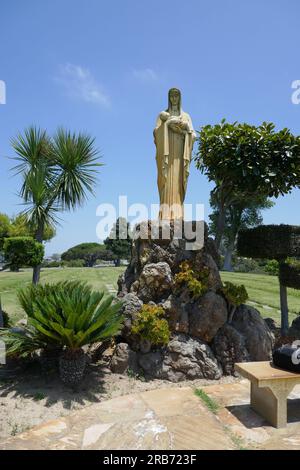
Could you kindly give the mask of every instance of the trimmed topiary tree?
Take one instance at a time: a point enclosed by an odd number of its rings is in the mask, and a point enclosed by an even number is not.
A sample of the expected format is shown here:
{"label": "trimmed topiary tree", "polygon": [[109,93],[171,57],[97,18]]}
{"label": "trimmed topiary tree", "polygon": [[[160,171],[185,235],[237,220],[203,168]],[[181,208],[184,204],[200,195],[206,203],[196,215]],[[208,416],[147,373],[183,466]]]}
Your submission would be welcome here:
{"label": "trimmed topiary tree", "polygon": [[296,267],[291,269],[289,264],[285,262],[288,257],[300,257],[300,226],[282,225],[263,225],[252,229],[242,230],[238,233],[237,250],[239,255],[244,257],[274,259],[279,262],[280,304],[281,302],[281,330],[283,335],[287,334],[289,326],[288,317],[287,287],[300,288],[300,282],[298,287],[293,286],[298,285],[296,280],[292,280],[296,271]]}
{"label": "trimmed topiary tree", "polygon": [[3,248],[6,265],[9,266],[12,271],[18,271],[20,267],[33,267],[37,266],[42,263],[44,255],[44,248],[43,244],[36,241],[31,237],[13,237],[11,238],[7,238],[5,239]]}
{"label": "trimmed topiary tree", "polygon": [[279,271],[279,276],[280,282],[283,286],[295,289],[300,289],[300,262],[295,260],[288,260],[285,262],[280,264]]}

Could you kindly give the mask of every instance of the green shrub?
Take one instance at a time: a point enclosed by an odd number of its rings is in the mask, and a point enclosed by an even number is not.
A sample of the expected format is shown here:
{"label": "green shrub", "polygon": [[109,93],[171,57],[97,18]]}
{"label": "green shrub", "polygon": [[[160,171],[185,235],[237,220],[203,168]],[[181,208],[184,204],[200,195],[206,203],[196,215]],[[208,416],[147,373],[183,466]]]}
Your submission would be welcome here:
{"label": "green shrub", "polygon": [[267,262],[264,269],[265,269],[265,272],[271,275],[278,276],[279,272],[279,263],[277,260],[273,259],[268,261]]}
{"label": "green shrub", "polygon": [[5,239],[3,248],[5,260],[6,264],[14,271],[18,271],[20,267],[31,267],[38,266],[42,262],[44,254],[44,246],[40,243],[36,242],[32,237],[12,237]]}
{"label": "green shrub", "polygon": [[75,259],[73,260],[67,261],[63,261],[63,265],[67,267],[73,267],[78,268],[87,266],[85,260],[81,259]]}
{"label": "green shrub", "polygon": [[155,305],[144,304],[141,309],[133,323],[132,328],[132,333],[138,335],[143,339],[148,340],[151,344],[156,345],[163,345],[168,343],[170,338],[170,332],[168,323],[166,319],[162,318],[164,315],[164,309]]}
{"label": "green shrub", "polygon": [[300,261],[289,259],[284,263],[280,263],[279,270],[279,275],[280,283],[284,286],[291,288],[298,289],[300,289]]}
{"label": "green shrub", "polygon": [[113,304],[113,296],[104,297],[104,292],[92,291],[91,287],[79,281],[68,281],[52,284],[30,286],[18,292],[19,301],[28,317],[28,326],[18,333],[5,330],[2,335],[7,343],[8,354],[24,350],[27,354],[37,349],[49,346],[59,347],[64,346],[71,352],[79,349],[86,344],[102,341],[115,335],[121,330],[122,316],[120,312],[121,302]]}
{"label": "green shrub", "polygon": [[221,290],[229,305],[236,307],[246,302],[248,298],[248,294],[246,289],[244,285],[237,285],[232,283],[228,281],[226,281],[223,286]]}
{"label": "green shrub", "polygon": [[42,264],[43,267],[48,268],[52,268],[61,267],[62,263],[59,261],[44,261]]}
{"label": "green shrub", "polygon": [[261,269],[257,261],[253,259],[249,258],[247,258],[237,257],[233,262],[233,268],[235,272],[246,272],[244,273],[253,272],[259,272],[262,270]]}
{"label": "green shrub", "polygon": [[176,274],[174,279],[175,287],[175,292],[180,292],[185,285],[193,299],[199,298],[206,293],[208,289],[208,285],[209,271],[207,268],[203,268],[200,272],[195,272],[188,261],[185,261],[180,264],[180,271]]}
{"label": "green shrub", "polygon": [[300,226],[285,225],[263,225],[250,229],[241,230],[238,235],[237,247],[237,251],[240,256],[251,258],[261,258],[281,260],[291,256],[300,256]]}

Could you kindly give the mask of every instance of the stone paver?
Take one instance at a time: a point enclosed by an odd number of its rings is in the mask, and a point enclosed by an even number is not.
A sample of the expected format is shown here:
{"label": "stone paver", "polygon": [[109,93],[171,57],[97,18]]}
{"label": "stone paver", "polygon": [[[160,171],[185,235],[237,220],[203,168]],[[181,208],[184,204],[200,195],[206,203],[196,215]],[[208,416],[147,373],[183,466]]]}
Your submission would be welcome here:
{"label": "stone paver", "polygon": [[195,396],[191,388],[172,388],[170,389],[161,389],[120,397],[84,408],[66,417],[46,423],[31,430],[9,439],[0,445],[0,449],[134,449],[157,450],[162,449],[179,450],[189,449],[193,450],[202,449],[234,449],[235,446],[231,439],[224,431],[223,426],[220,422],[202,403],[199,398]]}
{"label": "stone paver", "polygon": [[223,425],[241,439],[244,447],[263,449],[300,449],[300,385],[296,385],[293,390],[288,399],[288,423],[286,428],[277,429],[270,425],[250,408],[250,384],[248,380],[244,379],[237,383],[224,385],[220,384],[204,387],[206,393],[223,407],[217,415]]}
{"label": "stone paver", "polygon": [[189,387],[160,389],[128,395],[89,406],[65,417],[43,424],[9,439],[0,444],[0,450],[7,449],[105,449],[122,450],[127,449],[164,450],[196,450],[209,449],[213,450],[245,448],[256,449],[300,449],[300,386],[295,387],[288,401],[288,426],[279,430],[271,426],[250,408],[250,388],[248,380],[242,380],[231,384],[219,384],[203,387],[204,392],[221,405],[217,415],[212,414]]}

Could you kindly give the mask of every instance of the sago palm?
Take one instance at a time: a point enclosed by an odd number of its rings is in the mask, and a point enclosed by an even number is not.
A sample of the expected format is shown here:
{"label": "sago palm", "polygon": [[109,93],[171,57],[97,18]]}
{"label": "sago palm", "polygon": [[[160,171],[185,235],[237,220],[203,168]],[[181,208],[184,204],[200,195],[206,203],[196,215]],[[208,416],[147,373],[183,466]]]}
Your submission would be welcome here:
{"label": "sago palm", "polygon": [[[23,213],[28,223],[33,227],[36,240],[42,243],[46,226],[54,226],[58,224],[58,213],[66,210],[70,210],[82,205],[87,198],[88,194],[93,194],[98,169],[101,165],[98,161],[98,152],[95,148],[94,139],[82,133],[76,134],[60,128],[52,138],[48,136],[45,130],[31,127],[25,130],[24,135],[19,134],[16,138],[12,140],[12,145],[15,151],[17,164],[14,168],[15,172],[22,176],[22,184],[19,194],[22,198],[26,207]],[[41,266],[36,266],[33,273],[33,283],[38,284]]]}
{"label": "sago palm", "polygon": [[45,348],[65,348],[60,358],[60,372],[62,380],[68,384],[74,384],[81,380],[85,366],[85,356],[81,346],[106,340],[117,334],[121,329],[123,318],[120,312],[121,302],[113,303],[113,296],[104,297],[104,292],[93,291],[90,286],[79,281],[68,281],[52,284],[30,286],[19,292],[18,297],[21,305],[28,317],[28,325],[23,331],[13,333],[9,330],[3,331],[2,336],[6,343],[9,354],[20,352],[32,352],[36,349]]}

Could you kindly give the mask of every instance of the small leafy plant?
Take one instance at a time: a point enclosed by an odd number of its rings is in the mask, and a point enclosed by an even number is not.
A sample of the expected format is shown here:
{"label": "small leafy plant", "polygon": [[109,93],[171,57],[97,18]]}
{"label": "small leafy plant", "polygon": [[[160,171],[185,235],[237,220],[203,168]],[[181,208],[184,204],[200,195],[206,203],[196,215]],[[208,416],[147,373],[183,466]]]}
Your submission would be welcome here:
{"label": "small leafy plant", "polygon": [[147,340],[154,345],[163,345],[168,343],[170,338],[170,331],[168,323],[166,319],[162,318],[164,315],[164,309],[155,305],[144,304],[141,309],[132,325],[132,333],[137,335],[141,337],[142,339]]}
{"label": "small leafy plant", "polygon": [[230,309],[229,323],[231,323],[233,316],[235,311],[238,306],[244,303],[248,300],[248,294],[246,289],[244,285],[237,285],[232,283],[228,281],[226,281],[223,286],[221,290],[222,293],[227,301],[229,306],[231,310]]}
{"label": "small leafy plant", "polygon": [[180,270],[175,276],[175,291],[179,292],[185,285],[193,299],[199,298],[207,292],[208,288],[208,281],[209,273],[208,269],[204,267],[202,270],[196,273],[192,268],[188,261],[185,261],[180,264]]}

